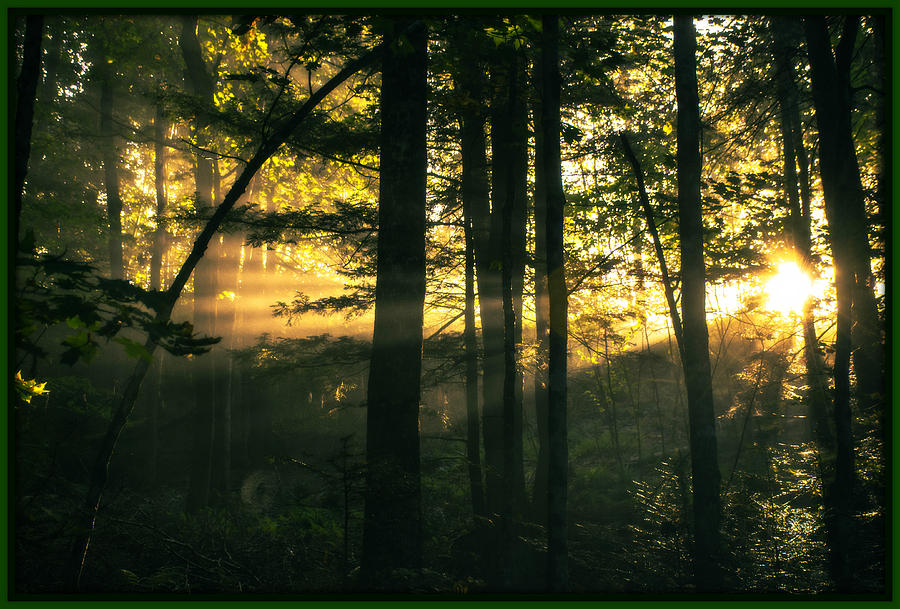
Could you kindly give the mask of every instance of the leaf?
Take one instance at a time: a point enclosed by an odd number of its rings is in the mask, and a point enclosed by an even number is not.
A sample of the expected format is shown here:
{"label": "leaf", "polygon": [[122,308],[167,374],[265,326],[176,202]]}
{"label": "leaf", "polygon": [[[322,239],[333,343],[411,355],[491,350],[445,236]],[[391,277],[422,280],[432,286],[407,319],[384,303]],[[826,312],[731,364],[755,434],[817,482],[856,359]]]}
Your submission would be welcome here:
{"label": "leaf", "polygon": [[148,362],[152,362],[152,356],[148,350],[141,344],[124,337],[117,337],[112,340],[124,346],[127,356],[134,358],[141,358]]}
{"label": "leaf", "polygon": [[30,404],[32,398],[36,395],[45,395],[50,391],[45,389],[47,382],[39,383],[34,379],[23,379],[20,369],[15,376],[14,381],[17,393],[25,403]]}

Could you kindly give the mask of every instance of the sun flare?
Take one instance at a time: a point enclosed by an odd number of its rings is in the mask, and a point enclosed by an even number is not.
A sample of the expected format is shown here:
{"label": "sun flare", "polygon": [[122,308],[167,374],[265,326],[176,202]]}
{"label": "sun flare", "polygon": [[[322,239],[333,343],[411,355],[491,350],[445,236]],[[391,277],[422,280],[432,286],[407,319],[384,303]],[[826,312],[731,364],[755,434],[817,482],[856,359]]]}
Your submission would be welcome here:
{"label": "sun flare", "polygon": [[766,308],[784,315],[801,313],[808,298],[813,294],[814,288],[812,279],[800,267],[795,261],[785,261],[777,263],[777,272],[765,283],[765,292],[767,300]]}

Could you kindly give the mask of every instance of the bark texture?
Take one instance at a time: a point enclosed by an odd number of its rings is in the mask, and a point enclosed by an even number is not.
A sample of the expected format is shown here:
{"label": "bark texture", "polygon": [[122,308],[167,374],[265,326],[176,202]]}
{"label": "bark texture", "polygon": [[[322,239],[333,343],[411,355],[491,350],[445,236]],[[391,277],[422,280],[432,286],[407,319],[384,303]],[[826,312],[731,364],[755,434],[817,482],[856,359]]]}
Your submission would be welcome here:
{"label": "bark texture", "polygon": [[[216,382],[216,355],[213,353],[195,360],[192,365],[195,400],[193,423],[194,437],[190,460],[190,479],[186,502],[187,511],[196,511],[210,505],[214,462],[214,445],[216,434],[216,405],[221,393]],[[193,329],[201,335],[216,336],[216,299],[218,288],[217,263],[220,252],[219,239],[211,242],[210,253],[198,262],[194,276]],[[187,80],[189,91],[203,102],[212,102],[214,83],[204,63],[197,33],[198,17],[186,15],[182,17],[182,29],[179,43],[187,69]],[[214,202],[214,164],[206,153],[196,150],[194,156],[195,197],[198,209],[213,207]],[[206,143],[203,133],[205,126],[202,121],[196,120],[193,128],[197,142],[204,148]]]}
{"label": "bark texture", "polygon": [[426,78],[426,36],[424,28],[399,36],[410,24],[400,18],[391,21],[390,44],[383,60],[381,110],[381,146],[376,299],[372,354],[368,386],[367,427],[367,465],[361,577],[365,588],[404,588],[398,569],[419,569],[422,561],[422,533],[418,421],[425,284]]}
{"label": "bark texture", "polygon": [[560,146],[560,83],[558,49],[558,16],[545,15],[542,19],[543,31],[541,60],[542,82],[542,99],[543,163],[547,194],[546,232],[549,308],[549,393],[547,427],[548,431],[548,586],[552,591],[561,592],[568,588],[567,531],[567,485],[568,463],[567,434],[567,294],[565,278],[563,237],[565,197],[562,184]]}
{"label": "bark texture", "polygon": [[852,498],[855,481],[851,403],[851,356],[856,378],[856,395],[859,408],[864,411],[874,411],[883,422],[884,410],[883,341],[880,319],[874,297],[865,203],[851,126],[850,66],[859,17],[846,16],[840,42],[833,54],[825,18],[811,15],[804,20],[816,119],[819,133],[820,168],[834,269],[837,306],[834,371],[834,417],[836,444],[833,518],[836,529],[831,556],[831,575],[839,591],[852,588]]}
{"label": "bark texture", "polygon": [[23,45],[23,58],[21,70],[16,83],[16,101],[14,135],[14,230],[17,239],[21,213],[23,196],[30,152],[36,92],[41,70],[41,46],[43,27],[43,15],[28,15],[26,19],[26,26]]}
{"label": "bark texture", "polygon": [[693,491],[693,521],[695,537],[693,555],[695,581],[698,590],[713,591],[722,589],[720,474],[719,470],[705,305],[705,268],[703,256],[701,184],[701,135],[696,56],[696,35],[692,17],[678,14],[674,19],[675,82],[677,110],[677,174],[682,286],[683,364],[688,402]]}

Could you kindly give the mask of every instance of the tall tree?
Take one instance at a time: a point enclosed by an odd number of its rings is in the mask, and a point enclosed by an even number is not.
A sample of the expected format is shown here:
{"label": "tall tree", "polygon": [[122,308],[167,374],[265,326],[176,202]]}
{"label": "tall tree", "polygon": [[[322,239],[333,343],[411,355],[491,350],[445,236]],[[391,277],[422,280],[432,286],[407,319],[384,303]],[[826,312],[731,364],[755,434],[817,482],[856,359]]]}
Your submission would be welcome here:
{"label": "tall tree", "polygon": [[[491,126],[491,182],[490,211],[484,208],[476,219],[476,258],[484,351],[483,407],[487,511],[503,515],[507,508],[505,504],[511,500],[511,509],[520,511],[524,502],[524,472],[522,460],[522,377],[512,364],[516,361],[516,347],[521,341],[521,316],[524,279],[524,243],[527,166],[526,127],[527,106],[521,93],[522,57],[510,42],[496,48],[494,60],[490,66],[491,82],[490,122]],[[512,334],[507,341],[504,296],[511,299],[512,323],[509,327]],[[504,403],[506,375],[511,375],[509,401]],[[504,264],[510,273],[508,288],[504,294]],[[504,235],[508,228],[508,248],[504,250]],[[513,348],[512,358],[505,352]]]}
{"label": "tall tree", "polygon": [[543,172],[547,197],[546,210],[546,235],[549,313],[549,347],[548,380],[549,392],[547,425],[548,441],[548,586],[558,592],[568,589],[567,501],[568,458],[567,437],[567,296],[564,257],[564,213],[565,201],[561,173],[560,132],[560,82],[558,52],[558,16],[545,14],[542,19],[541,80],[542,87],[541,114]]}
{"label": "tall tree", "polygon": [[804,22],[816,119],[819,134],[820,170],[834,269],[837,304],[834,365],[834,411],[836,438],[835,482],[836,542],[840,549],[832,553],[832,574],[838,589],[846,590],[852,587],[851,561],[849,555],[851,539],[851,499],[855,480],[852,429],[850,365],[852,356],[857,383],[856,392],[858,404],[862,410],[882,409],[884,389],[882,341],[879,317],[874,297],[865,203],[851,126],[850,65],[859,23],[859,17],[847,16],[836,52],[832,51],[827,25],[824,16],[804,17]]}
{"label": "tall tree", "polygon": [[[213,448],[215,440],[217,401],[219,397],[216,384],[216,357],[209,356],[196,359],[193,366],[194,400],[194,440],[191,451],[190,480],[185,509],[192,512],[210,504],[214,458]],[[210,252],[199,261],[193,279],[194,328],[197,332],[210,336],[216,335],[216,299],[218,286],[217,265],[220,247],[216,238],[211,245]],[[186,77],[189,91],[204,104],[212,104],[215,82],[204,61],[198,35],[199,18],[184,14],[179,45],[187,68]],[[197,209],[211,208],[214,202],[214,163],[201,148],[206,148],[205,123],[197,118],[193,129],[197,145],[194,156],[195,193]]]}
{"label": "tall tree", "polygon": [[467,455],[473,511],[476,516],[486,517],[483,474],[481,463],[481,430],[478,407],[478,365],[475,308],[475,281],[477,222],[489,212],[489,184],[486,151],[485,125],[486,119],[483,106],[482,65],[477,53],[477,38],[471,23],[463,23],[455,35],[457,62],[454,78],[462,98],[459,112],[462,171],[461,180],[466,257],[465,278],[465,339],[466,361]]}
{"label": "tall tree", "polygon": [[676,15],[674,19],[674,58],[677,113],[677,176],[682,289],[683,363],[688,402],[693,491],[693,506],[694,542],[693,557],[695,581],[698,589],[708,591],[722,589],[721,548],[721,520],[720,479],[705,306],[706,302],[701,190],[701,130],[696,57],[696,34],[692,16]]}
{"label": "tall tree", "polygon": [[534,157],[534,192],[533,196],[534,232],[534,293],[536,349],[534,383],[535,418],[538,440],[538,450],[532,498],[532,516],[538,523],[547,524],[547,511],[549,440],[547,428],[548,388],[549,315],[547,263],[547,236],[546,225],[547,203],[547,190],[544,160],[545,149],[540,98],[543,94],[542,76],[543,70],[539,64],[535,71],[536,86],[541,93],[537,98],[533,110],[535,150]]}
{"label": "tall tree", "polygon": [[24,38],[22,66],[17,80],[16,95],[14,155],[14,224],[15,233],[17,240],[26,177],[31,146],[31,140],[37,84],[40,79],[41,63],[41,46],[43,27],[43,15],[27,15]]}
{"label": "tall tree", "polygon": [[166,148],[167,144],[166,139],[167,124],[162,99],[158,96],[155,106],[154,127],[154,186],[156,202],[155,214],[156,224],[153,236],[150,265],[150,289],[157,291],[162,290],[162,262],[165,246],[165,230],[163,224],[163,218],[166,211],[167,203]]}
{"label": "tall tree", "polygon": [[[773,51],[776,68],[776,88],[779,106],[779,122],[783,155],[783,185],[789,210],[790,228],[789,240],[803,266],[808,272],[812,267],[812,242],[810,228],[810,192],[808,180],[808,163],[803,144],[795,78],[792,62],[792,51],[797,47],[791,26],[794,22],[787,17],[772,19],[774,39]],[[837,567],[842,563],[845,550],[840,543],[841,525],[835,521],[838,499],[835,495],[835,465],[836,451],[833,421],[829,415],[825,366],[819,347],[815,324],[813,299],[809,298],[802,309],[802,325],[811,429],[816,443],[819,473],[822,481],[823,497],[826,512],[825,521],[831,555],[830,566]]]}
{"label": "tall tree", "polygon": [[[150,266],[150,291],[162,291],[162,262],[164,251],[165,230],[163,224],[163,217],[167,208],[166,143],[166,132],[167,126],[162,99],[158,95],[155,106],[154,127],[154,185],[156,201],[155,217],[156,221],[152,244]],[[156,395],[150,401],[150,439],[151,449],[148,461],[148,484],[153,485],[157,481],[159,448],[159,416],[163,401],[163,361],[161,357],[157,364]]]}
{"label": "tall tree", "polygon": [[660,273],[671,322],[679,352],[683,359],[684,340],[682,330],[682,323],[678,310],[673,286],[670,278],[663,248],[646,188],[643,171],[635,153],[626,135],[621,132],[620,139],[626,156],[634,171],[637,183],[640,204],[647,228],[651,236],[660,269]]}
{"label": "tall tree", "polygon": [[366,488],[361,576],[364,587],[403,587],[403,583],[392,575],[397,569],[418,569],[422,562],[422,534],[419,447],[419,410],[423,320],[425,289],[426,75],[426,32],[424,27],[410,28],[410,22],[402,18],[391,18],[385,35],[389,45],[384,55],[382,71],[379,206],[375,318],[367,400]]}

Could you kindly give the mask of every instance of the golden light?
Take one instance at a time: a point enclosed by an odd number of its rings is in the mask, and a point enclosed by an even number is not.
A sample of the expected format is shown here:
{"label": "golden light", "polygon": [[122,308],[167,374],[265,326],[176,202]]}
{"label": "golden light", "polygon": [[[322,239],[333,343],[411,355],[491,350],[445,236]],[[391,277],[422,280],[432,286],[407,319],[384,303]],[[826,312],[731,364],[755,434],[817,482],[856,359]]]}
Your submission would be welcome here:
{"label": "golden light", "polygon": [[778,263],[776,273],[765,283],[765,292],[767,301],[766,306],[769,310],[775,311],[785,315],[801,313],[807,300],[813,293],[813,280],[800,267],[795,261],[784,261]]}

